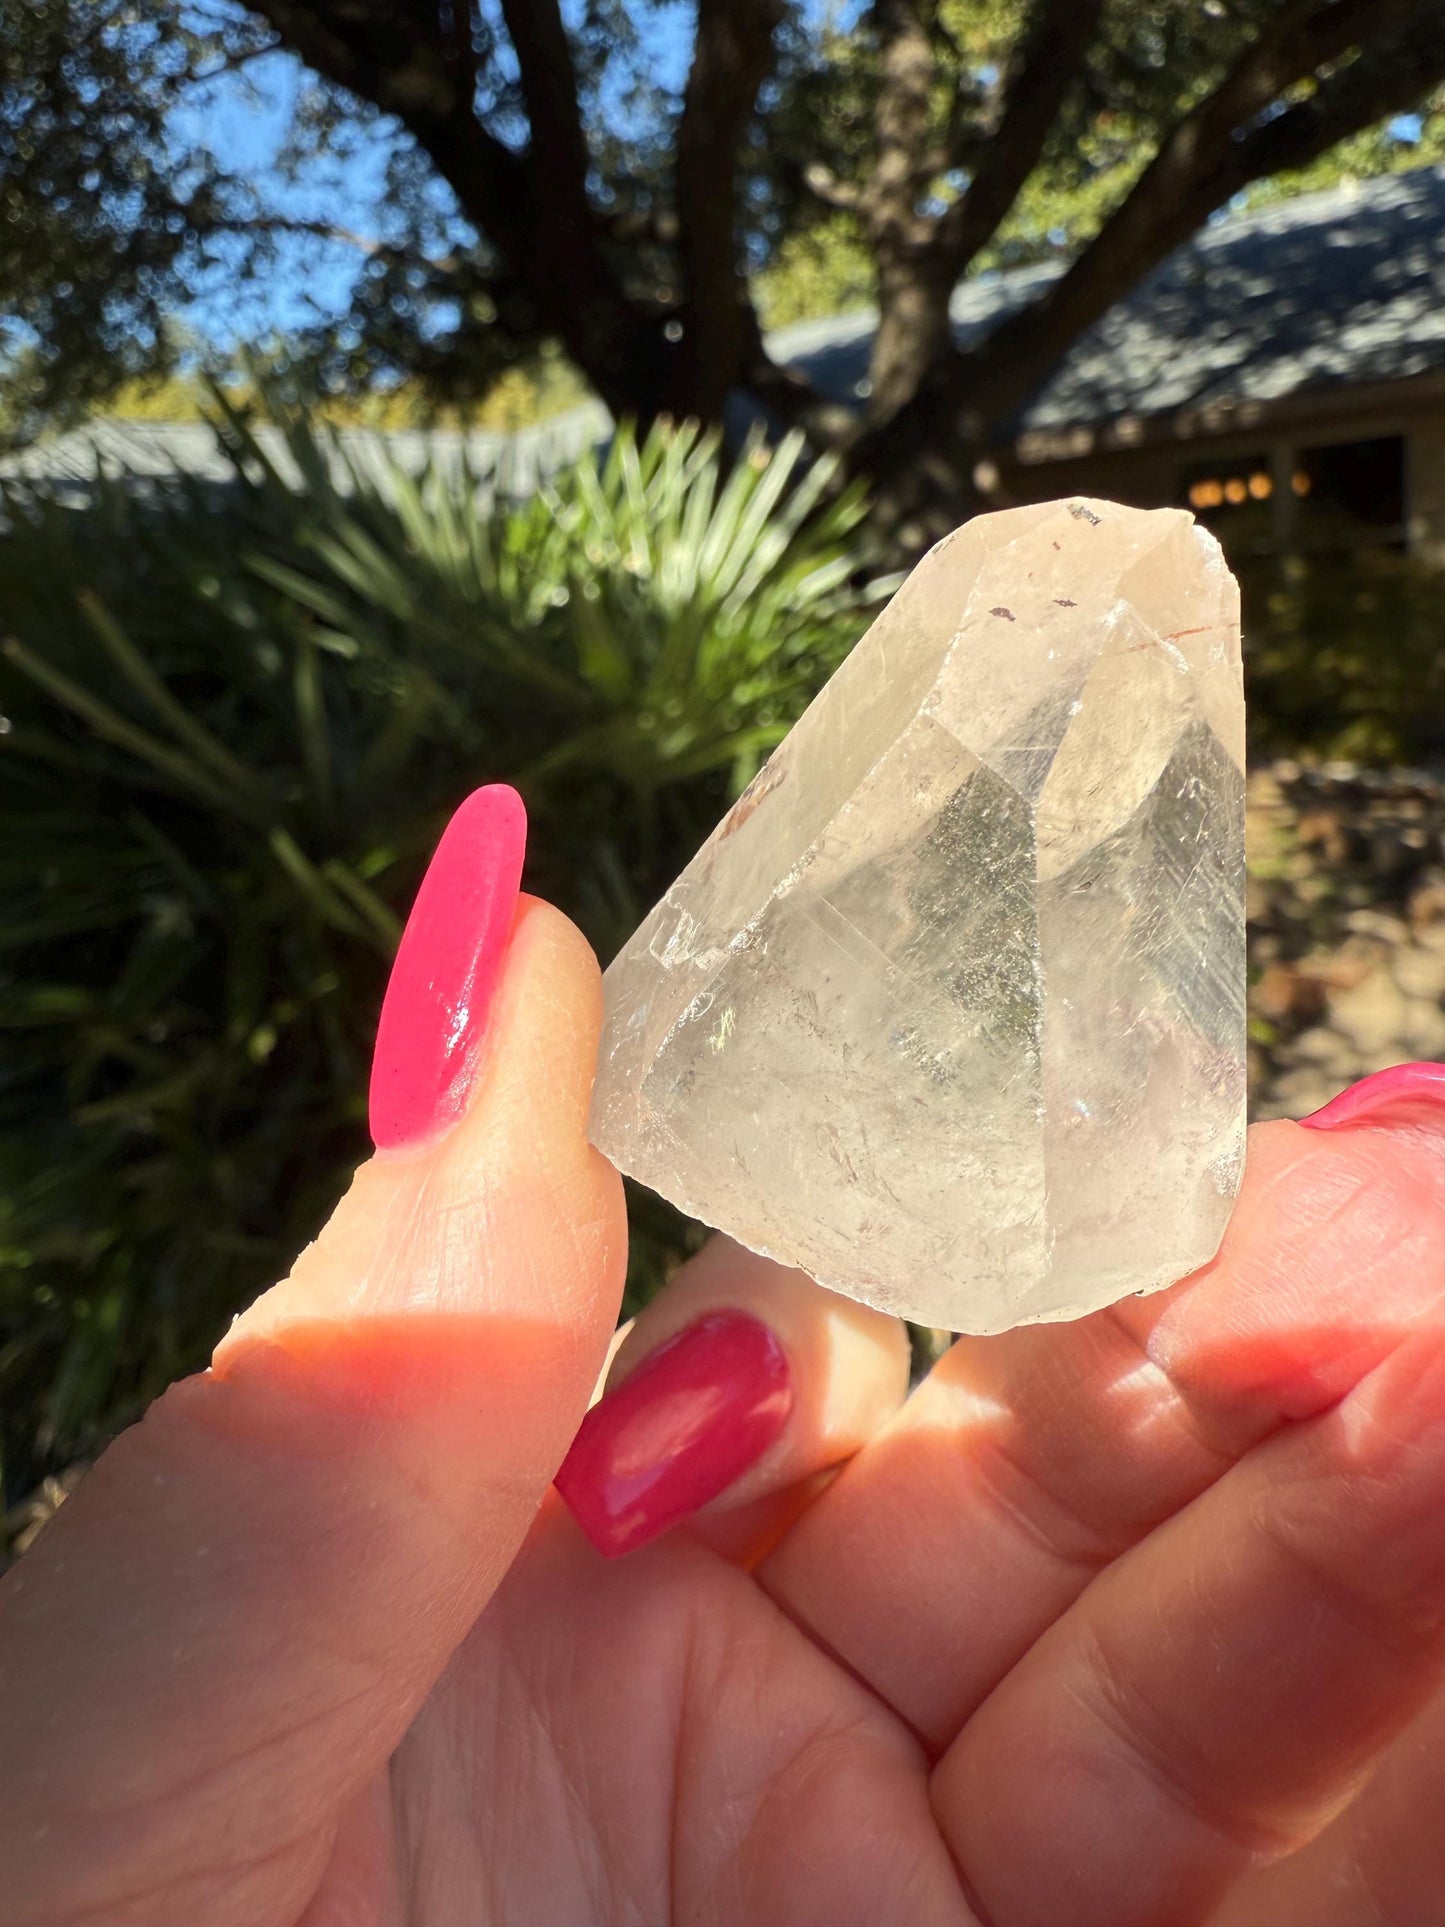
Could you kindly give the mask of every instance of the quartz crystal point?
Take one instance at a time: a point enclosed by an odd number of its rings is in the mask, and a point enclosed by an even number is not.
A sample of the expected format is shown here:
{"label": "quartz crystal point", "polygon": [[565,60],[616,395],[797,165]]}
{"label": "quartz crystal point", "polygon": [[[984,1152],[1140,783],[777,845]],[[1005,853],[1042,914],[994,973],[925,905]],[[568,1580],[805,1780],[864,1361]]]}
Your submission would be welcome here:
{"label": "quartz crystal point", "polygon": [[856,1298],[931,1325],[980,1333],[1078,1315],[1181,1278],[1216,1252],[1240,1178],[1244,1131],[1243,708],[1237,590],[1214,540],[1183,513],[1075,499],[979,517],[932,549],[606,973],[606,1023],[590,1134],[615,1164],[704,1221]]}

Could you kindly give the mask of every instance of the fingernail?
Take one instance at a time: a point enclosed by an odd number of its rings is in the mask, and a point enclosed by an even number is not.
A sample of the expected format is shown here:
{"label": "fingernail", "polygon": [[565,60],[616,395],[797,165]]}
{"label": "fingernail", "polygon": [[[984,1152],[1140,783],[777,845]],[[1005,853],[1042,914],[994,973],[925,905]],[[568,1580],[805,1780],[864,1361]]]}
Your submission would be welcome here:
{"label": "fingernail", "polygon": [[418,1143],[449,1128],[464,1110],[514,919],[526,839],[526,814],[518,793],[503,784],[477,789],[451,817],[424,876],[398,948],[379,1020],[369,1094],[370,1131],[378,1150]]}
{"label": "fingernail", "polygon": [[1308,1129],[1329,1130],[1365,1125],[1421,1125],[1438,1131],[1445,1123],[1445,1065],[1433,1062],[1414,1062],[1379,1071],[1354,1084],[1313,1114],[1298,1121]]}
{"label": "fingernail", "polygon": [[593,1545],[609,1558],[634,1550],[689,1516],[732,1485],[781,1436],[792,1406],[792,1391],[787,1357],[775,1335],[757,1319],[739,1312],[723,1311],[706,1314],[659,1346],[615,1391],[608,1392],[587,1414],[554,1483]]}

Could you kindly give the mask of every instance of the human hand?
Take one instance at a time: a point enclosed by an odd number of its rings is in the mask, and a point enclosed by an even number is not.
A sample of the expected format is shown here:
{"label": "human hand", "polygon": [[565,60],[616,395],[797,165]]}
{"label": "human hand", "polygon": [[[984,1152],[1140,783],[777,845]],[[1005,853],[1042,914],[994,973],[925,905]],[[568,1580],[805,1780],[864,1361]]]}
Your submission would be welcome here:
{"label": "human hand", "polygon": [[586,946],[553,910],[515,897],[521,821],[494,791],[459,816],[425,885],[382,1022],[373,1116],[382,1149],[289,1277],[236,1322],[208,1373],[174,1388],[115,1445],[0,1589],[0,1862],[9,1927],[574,1927],[615,1921],[1026,1927],[1424,1927],[1441,1914],[1445,1624],[1445,1072],[1375,1082],[1307,1129],[1275,1123],[1253,1133],[1244,1191],[1219,1258],[1182,1286],[1075,1323],[959,1342],[908,1401],[902,1328],[717,1240],[639,1318],[559,1480],[596,1539],[629,1556],[603,1560],[549,1488],[609,1349],[625,1247],[619,1183],[584,1139],[600,997]]}

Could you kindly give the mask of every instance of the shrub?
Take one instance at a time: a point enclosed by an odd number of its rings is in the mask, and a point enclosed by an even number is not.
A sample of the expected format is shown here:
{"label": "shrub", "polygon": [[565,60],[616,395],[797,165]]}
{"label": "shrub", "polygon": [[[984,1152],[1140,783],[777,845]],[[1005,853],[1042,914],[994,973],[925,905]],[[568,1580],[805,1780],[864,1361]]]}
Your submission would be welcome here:
{"label": "shrub", "polygon": [[[11,1494],[130,1418],[165,1382],[203,1358],[232,1311],[286,1265],[326,1212],[364,1148],[364,1091],[371,1034],[399,921],[448,810],[479,780],[516,782],[533,818],[527,884],[567,908],[606,957],[625,936],[866,623],[860,500],[789,443],[724,464],[716,442],[688,429],[616,436],[605,458],[585,458],[530,500],[507,504],[487,477],[349,463],[326,433],[289,420],[285,478],[236,416],[217,424],[235,474],[220,498],[181,481],[150,491],[98,484],[83,507],[14,491],[1,503],[0,600],[9,633],[0,667],[0,888],[9,909],[0,954],[0,1396]],[[686,1234],[657,1204],[637,1203],[634,1244],[643,1271]]]}
{"label": "shrub", "polygon": [[1416,560],[1384,550],[1342,548],[1330,553],[1247,561],[1238,565],[1243,597],[1251,748],[1262,755],[1287,754],[1371,762],[1437,763],[1445,752],[1445,611],[1440,574]]}

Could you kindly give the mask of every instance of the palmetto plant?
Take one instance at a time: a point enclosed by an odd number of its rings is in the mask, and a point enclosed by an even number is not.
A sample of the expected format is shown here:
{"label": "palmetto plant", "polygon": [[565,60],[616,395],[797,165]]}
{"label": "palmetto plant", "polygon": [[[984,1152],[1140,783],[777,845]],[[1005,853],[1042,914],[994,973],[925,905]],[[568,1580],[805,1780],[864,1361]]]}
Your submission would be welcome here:
{"label": "palmetto plant", "polygon": [[383,459],[348,460],[339,442],[291,415],[282,465],[235,415],[217,422],[235,472],[225,490],[97,483],[82,507],[14,491],[0,503],[0,887],[6,906],[0,949],[0,1395],[9,1492],[22,1491],[46,1465],[86,1449],[204,1351],[231,1312],[303,1244],[364,1150],[364,1086],[370,1037],[399,920],[446,813],[475,782],[503,778],[521,787],[534,823],[527,881],[575,915],[604,956],[626,934],[868,620],[861,501],[790,442],[725,461],[716,441],[689,429],[617,436],[524,501],[508,502],[497,478],[435,464],[418,477]]}

